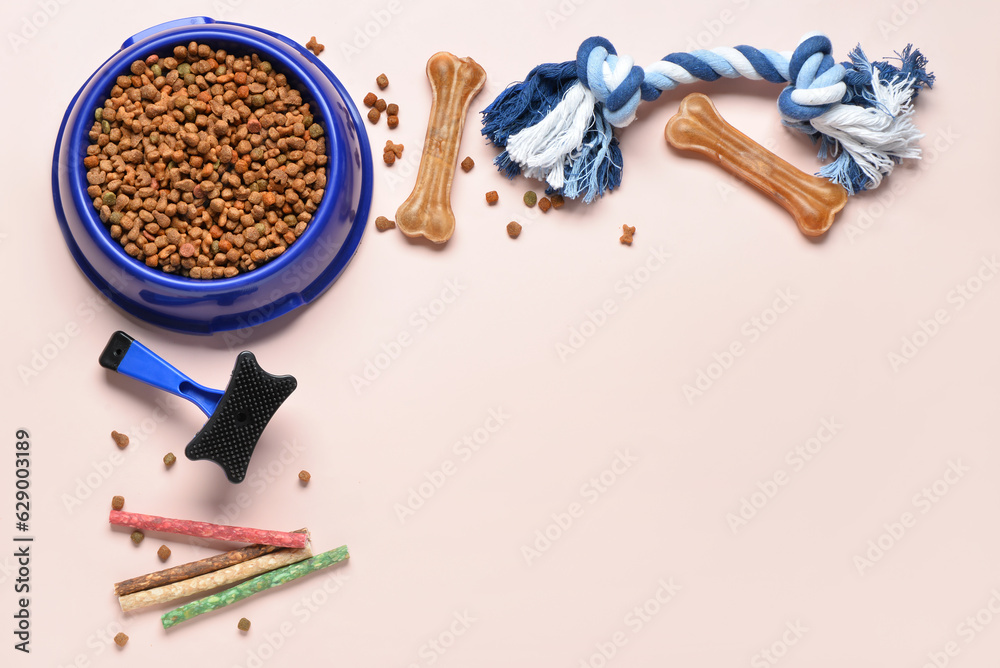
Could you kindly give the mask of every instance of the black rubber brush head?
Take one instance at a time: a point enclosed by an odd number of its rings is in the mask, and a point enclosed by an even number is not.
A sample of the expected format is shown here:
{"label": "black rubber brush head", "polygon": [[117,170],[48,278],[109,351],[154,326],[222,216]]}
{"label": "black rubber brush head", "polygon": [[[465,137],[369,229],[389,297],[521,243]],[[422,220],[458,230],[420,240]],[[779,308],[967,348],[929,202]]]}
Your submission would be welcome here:
{"label": "black rubber brush head", "polygon": [[278,376],[265,372],[259,365],[252,352],[244,351],[238,355],[230,381],[218,406],[207,422],[186,447],[185,454],[191,460],[207,459],[221,465],[231,483],[239,483],[244,479],[252,454],[264,429],[276,411],[298,385],[296,379],[289,375]]}

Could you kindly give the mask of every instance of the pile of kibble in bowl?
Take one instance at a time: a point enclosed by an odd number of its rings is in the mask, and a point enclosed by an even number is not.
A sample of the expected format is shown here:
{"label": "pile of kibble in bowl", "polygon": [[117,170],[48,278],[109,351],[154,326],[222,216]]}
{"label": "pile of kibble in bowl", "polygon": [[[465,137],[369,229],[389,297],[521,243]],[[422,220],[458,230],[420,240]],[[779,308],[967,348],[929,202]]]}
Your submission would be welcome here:
{"label": "pile of kibble in bowl", "polygon": [[314,119],[300,92],[256,54],[238,56],[194,42],[174,48],[172,56],[162,58],[155,54],[132,63],[129,74],[119,75],[103,106],[97,109],[84,162],[89,194],[111,236],[132,257],[164,272],[199,279],[227,278],[252,270],[281,255],[306,229],[323,196],[326,180],[326,145],[323,126]]}

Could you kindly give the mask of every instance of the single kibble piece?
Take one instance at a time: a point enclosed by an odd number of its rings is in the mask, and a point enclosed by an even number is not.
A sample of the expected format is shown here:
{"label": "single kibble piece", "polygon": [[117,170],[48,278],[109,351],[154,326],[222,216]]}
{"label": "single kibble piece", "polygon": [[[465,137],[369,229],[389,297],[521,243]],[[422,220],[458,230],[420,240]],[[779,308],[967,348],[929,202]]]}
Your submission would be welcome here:
{"label": "single kibble piece", "polygon": [[518,237],[522,229],[522,227],[519,223],[512,221],[506,227],[508,235],[515,240]]}
{"label": "single kibble piece", "polygon": [[119,632],[114,638],[115,644],[119,647],[123,647],[128,643],[129,637],[123,632]]}
{"label": "single kibble piece", "polygon": [[121,510],[124,506],[124,497],[119,495],[113,496],[111,505],[114,510]]}
{"label": "single kibble piece", "polygon": [[125,434],[120,433],[116,431],[112,431],[111,436],[119,448],[123,449],[129,445],[129,437]]}
{"label": "single kibble piece", "polygon": [[249,630],[251,626],[251,621],[244,617],[239,620],[237,625],[239,630],[245,632]]}
{"label": "single kibble piece", "polygon": [[380,231],[384,231],[395,228],[395,221],[390,220],[383,216],[378,216],[375,221],[376,228]]}
{"label": "single kibble piece", "polygon": [[312,51],[318,57],[325,48],[323,44],[318,43],[315,36],[312,36],[309,41],[305,44],[306,48]]}
{"label": "single kibble piece", "polygon": [[299,480],[304,484],[307,484],[311,478],[311,474],[305,470],[301,470],[298,475]]}
{"label": "single kibble piece", "polygon": [[553,208],[557,209],[561,208],[564,204],[564,199],[562,195],[558,194],[553,194],[550,199]]}
{"label": "single kibble piece", "polygon": [[622,225],[623,233],[619,241],[623,244],[631,245],[633,241],[633,236],[635,232],[636,228],[632,225],[631,227],[626,224]]}
{"label": "single kibble piece", "polygon": [[134,530],[130,536],[132,541],[137,545],[141,543],[144,539],[144,535],[142,531]]}
{"label": "single kibble piece", "polygon": [[542,197],[538,202],[538,206],[542,211],[544,213],[548,211],[552,206],[550,201],[547,197]]}
{"label": "single kibble piece", "polygon": [[475,163],[471,157],[467,156],[461,163],[462,168],[467,174],[473,168]]}
{"label": "single kibble piece", "polygon": [[373,106],[381,112],[387,111],[387,105],[384,99],[378,98]]}
{"label": "single kibble piece", "polygon": [[380,118],[381,114],[377,108],[373,107],[368,113],[367,117],[369,121],[373,124],[377,124]]}
{"label": "single kibble piece", "polygon": [[383,73],[376,78],[376,82],[380,89],[384,89],[388,86],[389,82],[386,75]]}
{"label": "single kibble piece", "polygon": [[388,150],[384,152],[383,157],[385,164],[390,165],[394,164],[396,159],[395,154],[391,151]]}
{"label": "single kibble piece", "polygon": [[176,461],[176,456],[172,453],[168,453],[163,457],[163,461],[166,467],[170,467],[174,465]]}
{"label": "single kibble piece", "polygon": [[497,191],[490,191],[485,194],[486,202],[490,205],[496,204],[499,200]]}
{"label": "single kibble piece", "polygon": [[386,108],[386,113],[391,116],[397,116],[399,109],[398,104],[394,103],[389,103]]}
{"label": "single kibble piece", "polygon": [[393,129],[397,127],[399,122],[397,115],[388,115],[386,120],[388,128]]}
{"label": "single kibble piece", "polygon": [[157,554],[161,561],[165,561],[171,556],[171,551],[169,547],[165,545],[161,545],[157,552]]}
{"label": "single kibble piece", "polygon": [[363,101],[366,107],[370,107],[374,106],[378,98],[373,92],[368,92]]}
{"label": "single kibble piece", "polygon": [[534,207],[537,201],[537,194],[533,191],[527,191],[523,198],[524,203],[529,207]]}

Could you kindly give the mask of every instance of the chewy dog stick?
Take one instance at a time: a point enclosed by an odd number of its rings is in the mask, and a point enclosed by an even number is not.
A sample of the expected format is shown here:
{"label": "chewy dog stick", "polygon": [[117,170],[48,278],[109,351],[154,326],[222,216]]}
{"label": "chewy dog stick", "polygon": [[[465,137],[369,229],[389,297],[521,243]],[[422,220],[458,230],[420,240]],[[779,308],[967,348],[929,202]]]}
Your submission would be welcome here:
{"label": "chewy dog stick", "polygon": [[[114,585],[115,595],[121,597],[141,591],[152,589],[212,572],[272,553],[282,548],[259,544],[241,548],[196,561],[190,562],[152,573],[122,581]],[[294,533],[305,533],[307,529],[300,529]]]}
{"label": "chewy dog stick", "polygon": [[168,628],[199,615],[224,607],[265,590],[282,585],[320,569],[328,567],[349,557],[347,546],[340,547],[320,554],[310,559],[263,574],[219,593],[210,595],[179,607],[163,615],[160,619],[164,629]]}
{"label": "chewy dog stick", "polygon": [[238,582],[309,558],[313,556],[311,548],[308,544],[305,549],[297,550],[281,549],[275,552],[197,577],[120,597],[119,601],[121,609],[125,612],[198,594],[220,587]]}
{"label": "chewy dog stick", "polygon": [[470,58],[459,58],[448,52],[438,52],[427,61],[426,72],[432,89],[432,103],[429,122],[415,186],[411,194],[396,212],[396,225],[408,237],[422,236],[436,243],[444,243],[451,237],[455,226],[455,218],[449,201],[460,142],[469,105],[484,85],[486,74],[483,68]]}
{"label": "chewy dog stick", "polygon": [[835,215],[846,205],[847,193],[844,188],[825,179],[804,173],[771,152],[726,122],[718,113],[710,99],[702,93],[692,93],[682,100],[677,114],[669,120],[665,130],[666,141],[676,148],[695,151],[720,164],[723,168],[759,189],[784,208],[792,215],[802,233],[809,236],[820,236],[832,226]]}
{"label": "chewy dog stick", "polygon": [[303,533],[293,533],[228,526],[196,521],[182,520],[111,510],[108,522],[112,524],[140,529],[237,542],[254,543],[299,549],[304,548],[309,538]]}

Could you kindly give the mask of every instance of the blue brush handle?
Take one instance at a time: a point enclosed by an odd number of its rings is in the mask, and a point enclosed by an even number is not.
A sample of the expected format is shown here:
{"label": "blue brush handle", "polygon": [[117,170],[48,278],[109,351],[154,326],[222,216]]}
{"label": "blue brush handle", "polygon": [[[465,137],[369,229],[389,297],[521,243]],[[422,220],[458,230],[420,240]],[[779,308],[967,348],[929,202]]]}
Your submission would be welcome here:
{"label": "blue brush handle", "polygon": [[209,417],[213,414],[225,392],[205,387],[193,381],[126,333],[117,330],[112,336],[100,357],[101,366],[189,400],[196,405]]}

